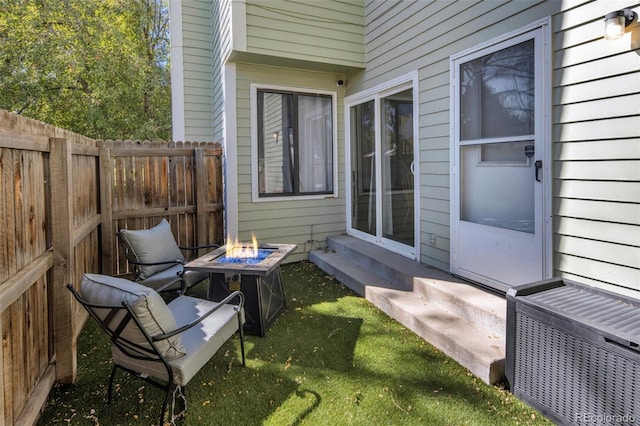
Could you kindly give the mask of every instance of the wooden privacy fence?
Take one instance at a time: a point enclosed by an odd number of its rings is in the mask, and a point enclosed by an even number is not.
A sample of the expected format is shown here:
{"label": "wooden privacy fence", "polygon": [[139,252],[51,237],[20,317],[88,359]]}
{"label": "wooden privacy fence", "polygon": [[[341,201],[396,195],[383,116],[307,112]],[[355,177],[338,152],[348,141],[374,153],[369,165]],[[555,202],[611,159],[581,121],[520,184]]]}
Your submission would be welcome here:
{"label": "wooden privacy fence", "polygon": [[222,196],[221,147],[212,143],[148,143],[125,141],[98,141],[0,110],[0,333],[2,340],[0,359],[0,425],[34,424],[54,382],[72,383],[76,375],[76,340],[87,317],[65,288],[67,283],[78,285],[84,272],[115,274],[126,273],[126,266],[121,260],[114,234],[119,227],[144,228],[156,224],[163,216],[170,221],[174,234],[181,245],[222,242]]}
{"label": "wooden privacy fence", "polygon": [[114,184],[104,186],[101,194],[105,215],[103,219],[105,242],[103,246],[104,273],[111,275],[120,275],[128,272],[126,261],[119,248],[114,234],[119,228],[142,229],[151,227],[165,217],[170,223],[179,246],[192,246],[223,242],[222,163],[222,150],[219,144],[207,143],[185,143],[113,141],[97,141],[102,148],[103,180]]}

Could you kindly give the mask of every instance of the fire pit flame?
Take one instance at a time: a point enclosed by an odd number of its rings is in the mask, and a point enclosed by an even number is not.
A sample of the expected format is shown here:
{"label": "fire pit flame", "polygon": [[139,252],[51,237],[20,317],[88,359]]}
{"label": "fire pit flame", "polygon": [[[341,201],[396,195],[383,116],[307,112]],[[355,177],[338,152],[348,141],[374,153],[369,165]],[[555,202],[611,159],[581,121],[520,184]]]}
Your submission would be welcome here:
{"label": "fire pit flame", "polygon": [[247,244],[240,243],[236,237],[235,242],[229,238],[227,239],[225,257],[232,259],[247,259],[256,258],[258,255],[258,243],[256,237],[252,233],[252,241],[251,245]]}

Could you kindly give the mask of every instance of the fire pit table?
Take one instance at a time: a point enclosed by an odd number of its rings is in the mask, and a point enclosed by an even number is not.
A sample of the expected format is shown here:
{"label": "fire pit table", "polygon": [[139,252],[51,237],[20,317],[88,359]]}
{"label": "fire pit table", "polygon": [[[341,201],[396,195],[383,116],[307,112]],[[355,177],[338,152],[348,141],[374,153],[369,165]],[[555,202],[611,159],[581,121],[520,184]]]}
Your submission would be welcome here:
{"label": "fire pit table", "polygon": [[225,245],[186,264],[185,268],[194,270],[207,271],[210,276],[208,300],[219,301],[234,291],[241,290],[245,297],[245,322],[244,331],[254,335],[265,336],[268,329],[285,308],[286,303],[280,267],[281,262],[298,246],[294,244],[262,244],[257,247],[257,251],[253,257],[228,257]]}

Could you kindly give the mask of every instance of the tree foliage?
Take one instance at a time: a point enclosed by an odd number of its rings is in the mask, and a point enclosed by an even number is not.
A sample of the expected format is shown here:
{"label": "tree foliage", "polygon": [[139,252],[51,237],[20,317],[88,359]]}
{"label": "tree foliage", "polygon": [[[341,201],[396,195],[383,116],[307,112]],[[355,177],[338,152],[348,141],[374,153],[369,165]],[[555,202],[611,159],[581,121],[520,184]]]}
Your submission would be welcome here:
{"label": "tree foliage", "polygon": [[0,0],[0,108],[8,110],[95,138],[169,139],[171,134],[169,35],[168,9],[166,0]]}

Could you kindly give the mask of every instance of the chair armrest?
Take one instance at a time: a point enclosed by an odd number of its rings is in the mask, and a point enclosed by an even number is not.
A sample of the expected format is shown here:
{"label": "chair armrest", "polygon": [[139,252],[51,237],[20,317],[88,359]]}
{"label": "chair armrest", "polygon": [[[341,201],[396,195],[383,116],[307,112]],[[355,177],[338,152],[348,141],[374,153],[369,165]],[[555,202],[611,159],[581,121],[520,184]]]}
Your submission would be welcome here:
{"label": "chair armrest", "polygon": [[238,305],[237,303],[238,310],[242,309],[244,304],[244,294],[239,291],[235,291],[221,301],[216,304],[212,309],[205,313],[196,320],[189,323],[170,332],[157,335],[150,338],[155,342],[166,339],[172,337],[185,331],[197,325],[219,309],[224,306],[230,302],[234,299],[238,298],[239,300]]}
{"label": "chair armrest", "polygon": [[181,260],[177,259],[175,260],[170,261],[154,262],[151,263],[147,262],[141,262],[133,260],[128,260],[128,264],[129,263],[133,265],[152,266],[168,264],[173,265],[182,264],[180,265],[185,265],[185,262]]}
{"label": "chair armrest", "polygon": [[179,249],[187,251],[191,252],[190,253],[190,257],[194,257],[198,254],[198,250],[205,249],[216,249],[220,247],[218,244],[207,244],[209,245],[195,246],[179,246]]}
{"label": "chair armrest", "polygon": [[209,248],[218,248],[221,246],[217,244],[206,244],[208,245],[196,246],[179,246],[180,249],[186,250],[190,250],[192,251],[200,249]]}
{"label": "chair armrest", "polygon": [[181,275],[177,275],[175,280],[169,281],[165,284],[155,289],[156,292],[160,293],[168,290],[170,287],[179,282],[181,284],[179,292],[180,294],[184,294],[186,290],[186,285]]}

